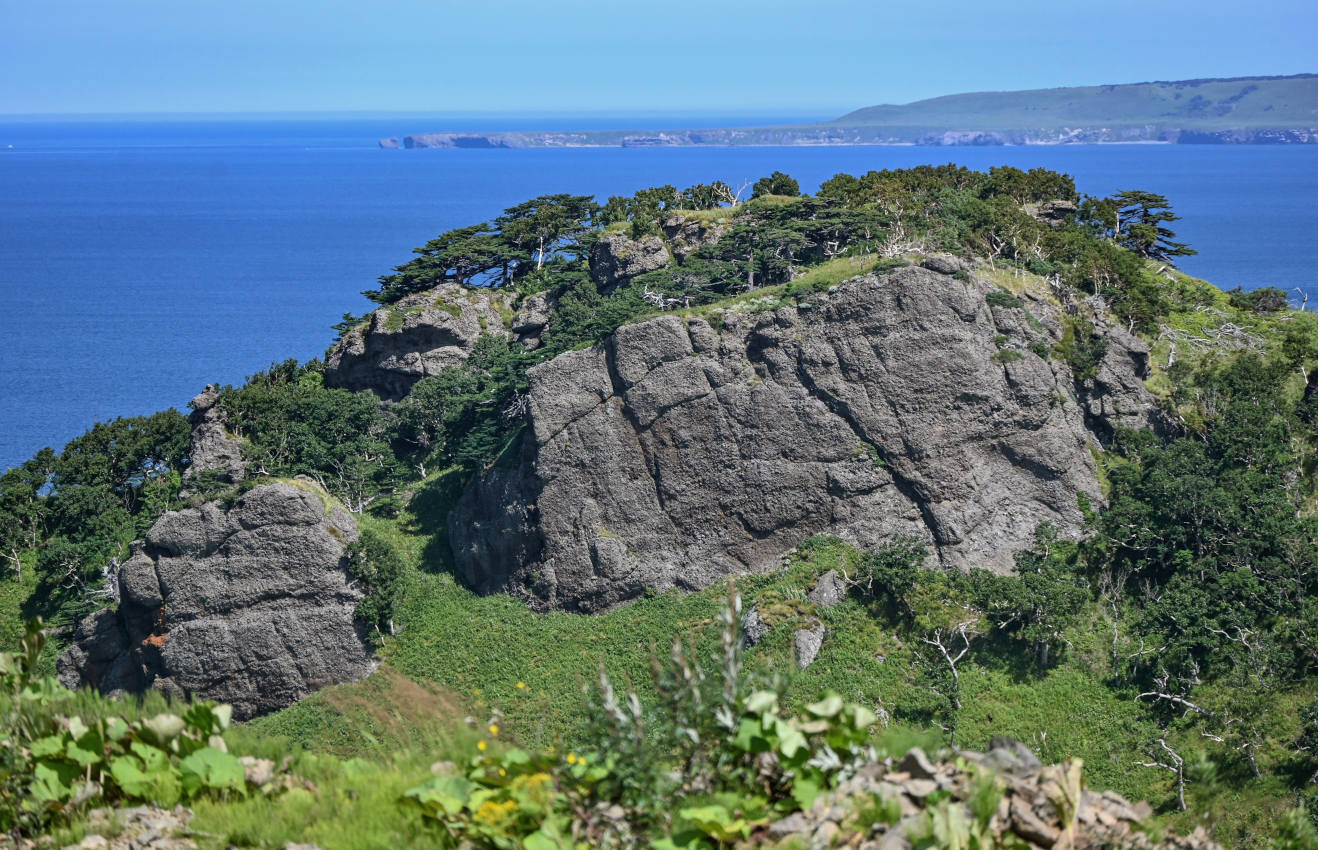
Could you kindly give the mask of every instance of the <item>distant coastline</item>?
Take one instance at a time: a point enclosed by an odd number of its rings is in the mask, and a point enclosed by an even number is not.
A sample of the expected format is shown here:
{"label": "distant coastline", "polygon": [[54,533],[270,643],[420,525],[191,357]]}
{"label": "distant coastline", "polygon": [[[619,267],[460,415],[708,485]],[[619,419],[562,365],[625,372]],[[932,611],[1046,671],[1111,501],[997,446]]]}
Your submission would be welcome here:
{"label": "distant coastline", "polygon": [[950,95],[903,105],[881,105],[860,109],[831,121],[793,125],[661,130],[620,129],[480,132],[462,131],[417,133],[380,139],[379,146],[386,149],[460,149],[734,146],[1034,146],[1080,144],[1318,145],[1318,75],[1305,74],[1286,77],[1257,77],[1182,81]]}

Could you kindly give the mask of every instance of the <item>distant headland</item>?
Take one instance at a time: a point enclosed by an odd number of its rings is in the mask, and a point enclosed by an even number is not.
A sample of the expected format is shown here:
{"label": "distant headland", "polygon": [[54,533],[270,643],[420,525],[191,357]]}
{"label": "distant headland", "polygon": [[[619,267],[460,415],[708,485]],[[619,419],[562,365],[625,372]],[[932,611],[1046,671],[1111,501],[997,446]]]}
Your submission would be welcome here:
{"label": "distant headland", "polygon": [[948,95],[901,105],[878,105],[859,109],[831,121],[797,125],[667,130],[601,130],[566,132],[429,132],[379,140],[382,149],[491,148],[824,145],[1041,145],[1119,143],[1205,144],[1318,144],[1318,73],[1287,76],[1222,78]]}

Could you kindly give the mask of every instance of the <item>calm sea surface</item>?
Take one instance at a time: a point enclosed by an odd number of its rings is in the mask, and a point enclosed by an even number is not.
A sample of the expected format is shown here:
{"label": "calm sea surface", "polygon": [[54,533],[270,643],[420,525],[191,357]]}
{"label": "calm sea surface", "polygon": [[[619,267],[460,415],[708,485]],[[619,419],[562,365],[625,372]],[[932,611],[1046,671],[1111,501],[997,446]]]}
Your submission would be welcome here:
{"label": "calm sea surface", "polygon": [[[519,129],[519,122],[410,120],[124,123],[0,123],[0,465],[3,470],[47,444],[57,448],[95,421],[183,405],[208,382],[235,382],[279,359],[318,357],[332,340],[331,326],[345,311],[364,312],[370,305],[359,293],[442,230],[487,219],[516,202],[548,192],[620,194],[653,184],[686,185],[718,179],[737,185],[781,168],[810,190],[835,173],[953,161],[978,169],[1000,164],[1046,167],[1074,174],[1081,191],[1097,195],[1134,187],[1166,194],[1183,218],[1176,230],[1201,253],[1184,261],[1183,269],[1227,287],[1270,285],[1318,290],[1318,147],[1087,146],[1010,148],[732,148],[382,151],[377,138],[438,129]],[[600,118],[520,122],[546,129],[601,126]],[[698,122],[671,118],[625,121],[613,116],[604,126],[673,126]]]}

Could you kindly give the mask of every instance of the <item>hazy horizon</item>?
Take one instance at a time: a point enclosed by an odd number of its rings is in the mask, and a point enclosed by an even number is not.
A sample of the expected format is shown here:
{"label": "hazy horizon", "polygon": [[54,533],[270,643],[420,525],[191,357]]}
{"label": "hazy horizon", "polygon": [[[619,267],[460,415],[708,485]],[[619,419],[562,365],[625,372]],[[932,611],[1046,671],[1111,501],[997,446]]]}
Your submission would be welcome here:
{"label": "hazy horizon", "polygon": [[1302,0],[1286,0],[1249,9],[1249,27],[1242,27],[1237,2],[1170,0],[1155,5],[1123,0],[1088,9],[1044,0],[1023,0],[1007,10],[965,0],[913,5],[824,0],[804,6],[783,0],[672,1],[657,9],[569,0],[551,5],[520,0],[473,5],[436,0],[400,0],[382,5],[339,0],[199,0],[186,4],[133,0],[112,4],[78,0],[41,4],[0,0],[0,73],[11,84],[0,90],[0,116],[15,117],[281,114],[517,113],[521,114],[638,113],[798,114],[834,116],[875,104],[900,104],[961,92],[1021,90],[1193,78],[1292,74],[1312,71],[1311,33],[1318,29],[1318,7]]}

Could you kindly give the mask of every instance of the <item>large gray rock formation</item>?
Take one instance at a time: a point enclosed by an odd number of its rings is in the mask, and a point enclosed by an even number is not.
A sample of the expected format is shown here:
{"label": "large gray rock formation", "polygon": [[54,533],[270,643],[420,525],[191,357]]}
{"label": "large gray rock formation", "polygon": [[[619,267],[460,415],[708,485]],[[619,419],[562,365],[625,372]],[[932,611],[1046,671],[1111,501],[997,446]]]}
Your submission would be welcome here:
{"label": "large gray rock formation", "polygon": [[654,235],[633,239],[623,233],[614,232],[603,235],[591,249],[590,258],[591,275],[600,291],[608,293],[639,275],[665,267],[672,258],[662,238]]}
{"label": "large gray rock formation", "polygon": [[363,594],[346,573],[345,547],[358,536],[355,520],[312,486],[277,483],[254,488],[229,509],[213,501],[198,508],[164,514],[118,574],[120,608],[98,612],[78,625],[74,645],[58,661],[60,680],[69,687],[92,686],[106,693],[154,688],[172,696],[211,699],[232,704],[237,718],[248,718],[282,708],[324,686],[362,678],[375,664],[362,628],[354,620],[354,609]]}
{"label": "large gray rock formation", "polygon": [[185,484],[190,485],[205,473],[209,473],[216,483],[227,484],[238,484],[245,476],[245,464],[243,460],[241,441],[228,433],[222,412],[217,406],[219,397],[214,385],[207,385],[202,393],[193,398],[190,404],[192,410],[189,419],[192,428],[189,453],[189,465],[183,476]]}
{"label": "large gray rock formation", "polygon": [[327,355],[324,381],[328,387],[374,391],[382,400],[396,401],[406,396],[416,382],[427,376],[437,375],[444,367],[464,363],[481,334],[509,335],[506,324],[512,321],[514,293],[447,283],[422,293],[415,293],[371,313],[364,326],[349,332]]}
{"label": "large gray rock formation", "polygon": [[868,548],[902,534],[920,538],[931,548],[933,565],[1006,571],[1043,521],[1075,535],[1083,522],[1076,494],[1100,500],[1086,414],[1076,402],[1069,367],[1045,355],[1061,337],[1060,315],[1043,301],[1026,309],[987,305],[988,286],[967,275],[907,268],[851,280],[810,304],[757,313],[723,312],[719,330],[703,319],[667,316],[622,328],[602,347],[562,355],[530,370],[530,425],[518,451],[470,483],[448,524],[456,565],[479,592],[512,591],[539,608],[602,611],[655,588],[702,588],[730,574],[775,569],[782,554],[808,535],[827,532]]}

